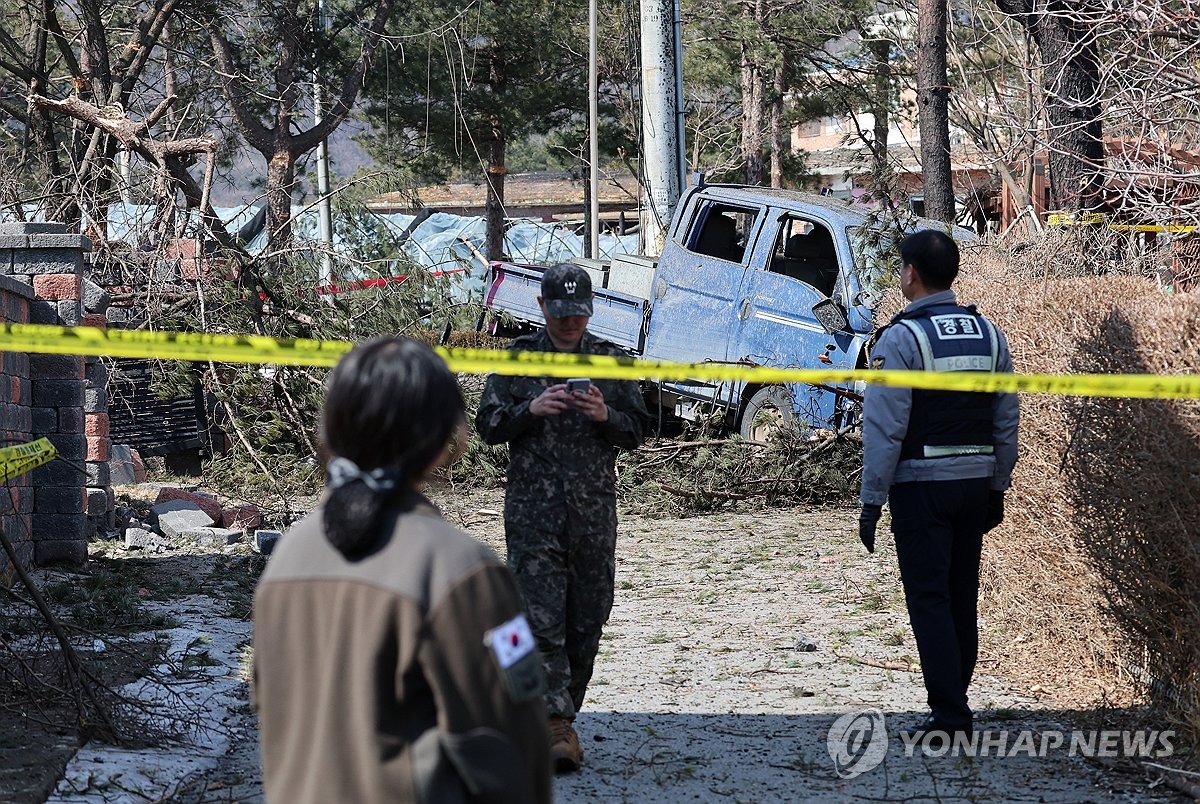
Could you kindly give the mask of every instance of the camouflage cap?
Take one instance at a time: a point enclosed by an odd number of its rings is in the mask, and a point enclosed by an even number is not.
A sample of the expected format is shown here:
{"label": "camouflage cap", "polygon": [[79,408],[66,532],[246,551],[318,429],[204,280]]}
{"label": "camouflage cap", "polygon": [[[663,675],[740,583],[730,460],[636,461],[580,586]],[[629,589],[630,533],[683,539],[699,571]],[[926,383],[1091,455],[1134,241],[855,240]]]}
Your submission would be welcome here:
{"label": "camouflage cap", "polygon": [[548,312],[557,319],[572,316],[591,316],[593,312],[593,290],[590,276],[580,267],[570,263],[558,263],[545,270],[541,282],[541,295]]}

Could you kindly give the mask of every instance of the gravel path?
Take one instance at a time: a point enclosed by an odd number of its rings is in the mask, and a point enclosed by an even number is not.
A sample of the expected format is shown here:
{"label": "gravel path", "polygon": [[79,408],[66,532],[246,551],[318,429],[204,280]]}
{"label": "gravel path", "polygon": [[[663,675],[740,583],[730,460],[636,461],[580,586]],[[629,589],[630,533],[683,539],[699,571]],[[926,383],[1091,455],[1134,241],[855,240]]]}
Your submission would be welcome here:
{"label": "gravel path", "polygon": [[[556,802],[783,802],[845,800],[899,800],[1138,801],[1171,799],[1142,774],[1120,773],[1067,752],[987,758],[908,756],[895,730],[919,721],[925,708],[920,675],[910,669],[916,653],[905,615],[890,539],[884,538],[875,556],[867,556],[854,536],[855,510],[804,508],[674,519],[623,515],[618,549],[617,598],[584,710],[576,721],[586,756],[581,773],[556,779]],[[253,720],[243,711],[229,713],[235,734],[227,753],[206,773],[168,788],[174,801],[261,801]],[[1078,713],[1057,711],[987,675],[986,654],[971,694],[981,729],[1070,729]],[[886,722],[887,744],[875,743],[877,766],[849,779],[839,776],[826,743],[830,728],[841,715],[863,709],[878,709]],[[499,549],[502,539],[499,493],[478,492],[440,499],[448,518]]]}

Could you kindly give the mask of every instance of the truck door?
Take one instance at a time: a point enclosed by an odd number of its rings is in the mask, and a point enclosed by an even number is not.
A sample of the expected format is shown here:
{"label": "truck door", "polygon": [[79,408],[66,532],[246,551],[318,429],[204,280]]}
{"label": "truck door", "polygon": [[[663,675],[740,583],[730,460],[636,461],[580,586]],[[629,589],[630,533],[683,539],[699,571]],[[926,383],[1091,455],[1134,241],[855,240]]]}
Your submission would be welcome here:
{"label": "truck door", "polygon": [[647,355],[657,359],[683,362],[722,361],[726,359],[729,336],[734,325],[736,309],[731,302],[742,280],[743,264],[752,250],[760,209],[752,207],[743,207],[700,197],[692,211],[692,223],[682,247],[666,249],[660,259],[653,291],[653,308],[647,340]]}
{"label": "truck door", "polygon": [[[834,295],[844,266],[850,265],[850,254],[839,254],[838,242],[829,226],[816,219],[786,212],[764,227],[762,251],[771,249],[759,259],[752,260],[739,288],[735,304],[736,321],[729,349],[728,360],[743,359],[756,364],[780,367],[813,368],[825,367],[854,368],[864,335],[851,333],[828,334],[812,313],[813,305]],[[832,420],[835,409],[835,393],[805,385],[790,388],[797,414],[814,423]]]}

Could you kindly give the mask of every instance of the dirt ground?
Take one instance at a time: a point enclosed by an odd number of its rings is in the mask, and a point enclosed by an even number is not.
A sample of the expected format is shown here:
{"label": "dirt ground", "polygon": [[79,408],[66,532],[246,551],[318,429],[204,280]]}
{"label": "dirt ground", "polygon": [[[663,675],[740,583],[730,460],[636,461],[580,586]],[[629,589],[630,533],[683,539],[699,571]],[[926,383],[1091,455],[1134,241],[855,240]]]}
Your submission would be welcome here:
{"label": "dirt ground", "polygon": [[[983,758],[907,756],[896,731],[922,718],[924,695],[889,538],[869,557],[854,536],[856,511],[846,506],[721,513],[682,519],[623,515],[618,546],[617,598],[584,710],[576,723],[586,751],[582,772],[555,780],[556,802],[782,802],[838,800],[1177,801],[1156,769],[1132,760],[1098,762],[1061,751]],[[203,638],[207,663],[178,687],[197,701],[193,735],[186,743],[165,749],[119,751],[93,742],[62,761],[51,801],[260,802],[256,738],[244,680],[250,624],[243,617],[246,583],[230,576],[233,559],[249,559],[240,545],[225,555],[176,553],[158,566],[162,575],[177,575],[186,564],[208,581],[159,604],[185,625],[173,630],[168,657]],[[1132,713],[1066,711],[1054,705],[1053,690],[1018,689],[987,672],[994,659],[985,647],[971,695],[979,730],[1122,728]],[[826,738],[840,715],[869,708],[881,712],[888,735],[876,766],[850,779],[838,775]],[[449,519],[499,549],[502,543],[501,492],[440,489],[434,495]],[[0,801],[43,801],[15,781],[11,772],[0,778]],[[987,645],[1005,644],[981,615]],[[61,735],[44,735],[46,746],[62,743]],[[42,764],[55,765],[48,746]]]}

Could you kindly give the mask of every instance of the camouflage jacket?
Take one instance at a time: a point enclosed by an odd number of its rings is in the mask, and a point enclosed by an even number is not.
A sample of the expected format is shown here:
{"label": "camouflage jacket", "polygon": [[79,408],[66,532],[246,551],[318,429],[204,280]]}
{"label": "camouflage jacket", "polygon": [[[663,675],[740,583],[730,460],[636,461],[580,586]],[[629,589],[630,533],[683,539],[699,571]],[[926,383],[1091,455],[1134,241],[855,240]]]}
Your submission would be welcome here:
{"label": "camouflage jacket", "polygon": [[[600,498],[615,498],[615,460],[618,449],[634,449],[642,443],[651,422],[638,382],[596,379],[592,382],[601,391],[609,408],[609,419],[602,423],[589,420],[579,412],[569,410],[554,416],[539,417],[529,412],[529,403],[548,387],[566,380],[546,377],[515,377],[490,375],[484,388],[475,425],[487,444],[510,443],[506,508],[518,500],[527,511],[562,509],[564,505],[577,508],[582,514]],[[622,349],[585,331],[578,352],[582,354],[629,356]],[[557,351],[544,331],[516,338],[511,347],[512,351]],[[580,367],[580,376],[586,376],[586,367]]]}

